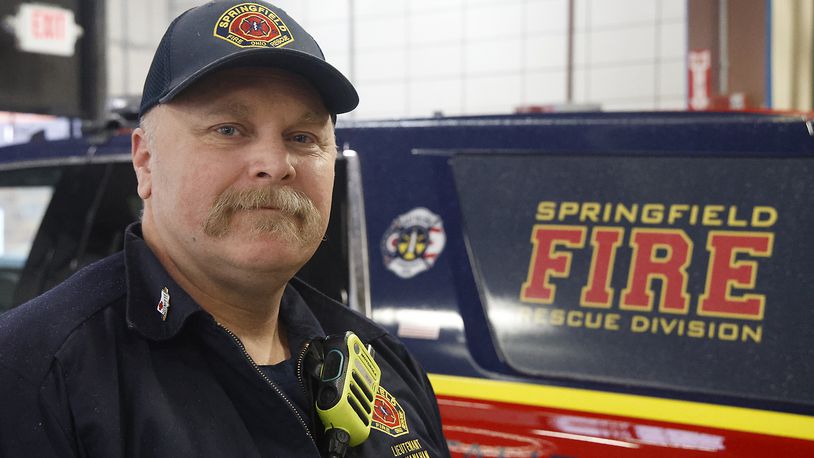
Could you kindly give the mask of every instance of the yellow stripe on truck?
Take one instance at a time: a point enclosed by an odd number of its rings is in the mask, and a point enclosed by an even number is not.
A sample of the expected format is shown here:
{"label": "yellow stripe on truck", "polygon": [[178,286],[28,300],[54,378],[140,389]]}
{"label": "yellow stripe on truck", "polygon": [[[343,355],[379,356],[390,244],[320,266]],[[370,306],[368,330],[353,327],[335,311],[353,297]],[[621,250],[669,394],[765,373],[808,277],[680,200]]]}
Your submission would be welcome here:
{"label": "yellow stripe on truck", "polygon": [[519,404],[523,405],[580,411],[606,415],[620,416],[676,423],[809,440],[814,441],[814,417],[802,415],[703,403],[588,390],[435,374],[429,375],[436,394],[479,400]]}

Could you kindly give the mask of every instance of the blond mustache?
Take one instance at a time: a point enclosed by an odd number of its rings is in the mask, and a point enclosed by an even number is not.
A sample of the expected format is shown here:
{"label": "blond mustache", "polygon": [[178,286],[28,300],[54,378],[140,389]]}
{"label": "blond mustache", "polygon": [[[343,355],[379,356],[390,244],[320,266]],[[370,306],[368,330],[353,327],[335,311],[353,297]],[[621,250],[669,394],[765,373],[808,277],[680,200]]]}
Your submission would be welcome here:
{"label": "blond mustache", "polygon": [[208,235],[218,238],[222,237],[228,233],[233,215],[241,211],[273,208],[278,210],[280,214],[259,214],[250,221],[252,235],[273,234],[280,236],[289,241],[307,245],[314,242],[322,237],[322,216],[310,198],[302,192],[286,187],[265,187],[242,190],[228,189],[220,194],[213,204],[203,224],[203,230]]}

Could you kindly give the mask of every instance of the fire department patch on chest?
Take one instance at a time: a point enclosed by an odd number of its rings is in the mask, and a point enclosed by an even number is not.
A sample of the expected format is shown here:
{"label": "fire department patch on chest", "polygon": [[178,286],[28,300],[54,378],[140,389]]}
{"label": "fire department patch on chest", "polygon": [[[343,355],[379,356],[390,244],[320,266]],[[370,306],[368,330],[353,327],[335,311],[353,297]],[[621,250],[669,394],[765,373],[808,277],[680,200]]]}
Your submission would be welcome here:
{"label": "fire department patch on chest", "polygon": [[393,221],[382,239],[381,246],[385,266],[401,278],[407,279],[431,268],[444,248],[446,239],[442,218],[421,206],[401,215]]}
{"label": "fire department patch on chest", "polygon": [[397,400],[385,389],[380,384],[375,399],[373,418],[371,426],[372,428],[394,437],[398,437],[408,433],[409,431],[404,410],[399,404]]}
{"label": "fire department patch on chest", "polygon": [[214,30],[214,35],[235,45],[242,48],[257,47],[271,47],[278,48],[286,45],[294,41],[294,37],[282,19],[269,9],[257,3],[242,3],[226,10],[219,18]]}

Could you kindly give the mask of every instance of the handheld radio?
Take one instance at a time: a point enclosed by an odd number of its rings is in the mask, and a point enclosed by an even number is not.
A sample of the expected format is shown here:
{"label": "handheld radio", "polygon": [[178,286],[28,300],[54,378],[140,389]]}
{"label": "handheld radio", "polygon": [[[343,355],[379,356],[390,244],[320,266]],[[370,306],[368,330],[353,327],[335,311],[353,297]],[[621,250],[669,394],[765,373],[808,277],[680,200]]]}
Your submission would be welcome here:
{"label": "handheld radio", "polygon": [[316,407],[317,413],[324,426],[328,443],[329,457],[343,457],[348,446],[357,446],[366,440],[370,433],[375,398],[382,372],[375,361],[372,348],[367,348],[353,332],[348,331],[343,335],[334,335],[313,341],[309,353],[312,368],[309,372],[314,375],[317,383]]}

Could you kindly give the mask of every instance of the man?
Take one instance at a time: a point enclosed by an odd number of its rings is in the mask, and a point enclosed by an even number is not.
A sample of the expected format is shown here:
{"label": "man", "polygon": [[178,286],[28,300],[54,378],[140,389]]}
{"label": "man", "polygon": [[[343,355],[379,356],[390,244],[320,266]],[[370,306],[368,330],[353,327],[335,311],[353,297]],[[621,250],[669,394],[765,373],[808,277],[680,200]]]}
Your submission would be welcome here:
{"label": "man", "polygon": [[326,336],[352,331],[373,348],[382,374],[369,438],[347,452],[347,456],[448,457],[434,397],[425,373],[395,339],[371,322],[291,278],[316,250],[327,228],[337,151],[333,128],[334,115],[352,110],[359,101],[353,86],[325,60],[315,41],[282,10],[262,2],[239,3],[234,0],[207,4],[184,13],[170,25],[159,46],[146,81],[141,107],[142,125],[132,133],[132,159],[144,205],[142,222],[127,229],[124,251],[88,267],[50,292],[0,317],[0,456],[310,457],[328,455],[330,437],[315,412],[312,383],[304,362],[306,350]]}

